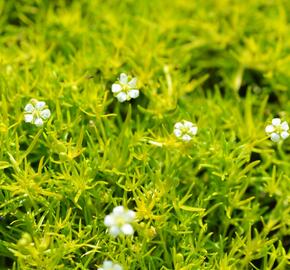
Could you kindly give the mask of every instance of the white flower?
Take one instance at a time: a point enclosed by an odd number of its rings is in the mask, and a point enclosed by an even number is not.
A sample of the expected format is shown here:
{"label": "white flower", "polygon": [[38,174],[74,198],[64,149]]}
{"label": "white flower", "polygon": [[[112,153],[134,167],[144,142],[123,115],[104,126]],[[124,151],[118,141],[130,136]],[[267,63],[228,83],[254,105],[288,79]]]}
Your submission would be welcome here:
{"label": "white flower", "polygon": [[198,129],[196,125],[188,121],[182,120],[184,121],[178,122],[174,125],[174,133],[176,137],[186,142],[190,141],[192,138],[192,137],[196,135]]}
{"label": "white flower", "polygon": [[289,129],[288,123],[285,121],[283,122],[282,123],[280,118],[276,118],[272,119],[272,124],[266,126],[265,131],[267,134],[271,139],[274,142],[278,142],[287,138],[289,135],[288,131]]}
{"label": "white flower", "polygon": [[120,234],[131,235],[135,232],[131,224],[135,219],[135,212],[131,210],[127,210],[122,206],[118,206],[113,209],[113,212],[105,217],[104,222],[107,227],[109,227],[109,232],[112,236],[116,237]]}
{"label": "white flower", "polygon": [[112,91],[114,95],[118,100],[120,102],[129,101],[130,99],[134,99],[138,97],[139,95],[139,91],[137,88],[137,79],[135,78],[130,78],[124,73],[122,73],[119,78],[117,82],[112,85]]}
{"label": "white flower", "polygon": [[97,269],[100,270],[123,270],[123,267],[118,264],[111,262],[113,261],[105,260],[103,263],[102,267]]}
{"label": "white flower", "polygon": [[34,124],[39,127],[43,126],[45,120],[46,121],[51,115],[51,113],[47,106],[45,102],[36,100],[37,99],[33,99],[25,106],[24,111],[24,120],[25,122]]}

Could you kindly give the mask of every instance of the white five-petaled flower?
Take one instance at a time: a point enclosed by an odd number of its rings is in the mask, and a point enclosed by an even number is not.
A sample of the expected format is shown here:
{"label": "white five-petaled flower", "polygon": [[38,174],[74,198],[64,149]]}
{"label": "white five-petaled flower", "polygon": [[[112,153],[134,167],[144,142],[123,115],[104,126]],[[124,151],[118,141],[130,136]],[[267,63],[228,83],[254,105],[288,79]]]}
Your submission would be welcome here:
{"label": "white five-petaled flower", "polygon": [[131,223],[133,223],[136,215],[134,211],[125,209],[123,206],[118,206],[113,209],[113,212],[105,217],[104,222],[107,227],[109,227],[109,232],[112,236],[116,237],[120,234],[129,235],[133,235],[134,231],[133,227],[132,227]]}
{"label": "white five-petaled flower", "polygon": [[123,270],[123,267],[121,265],[114,263],[113,262],[109,260],[105,260],[103,263],[102,267],[97,269],[100,270]]}
{"label": "white five-petaled flower", "polygon": [[51,113],[46,104],[44,101],[39,101],[35,99],[33,99],[25,106],[24,111],[24,118],[25,122],[34,124],[39,127],[43,126],[45,120],[46,121],[51,115]]}
{"label": "white five-petaled flower", "polygon": [[197,134],[197,130],[198,130],[197,126],[191,122],[183,120],[184,121],[178,122],[174,125],[174,133],[176,137],[186,142],[190,141],[194,135],[195,136]]}
{"label": "white five-petaled flower", "polygon": [[285,139],[289,136],[289,131],[288,133],[289,128],[288,123],[285,121],[282,122],[280,118],[276,118],[272,119],[272,124],[266,126],[265,131],[270,137],[273,142],[278,142]]}
{"label": "white five-petaled flower", "polygon": [[139,91],[137,88],[137,78],[131,78],[124,73],[121,73],[119,78],[117,82],[112,85],[112,91],[114,95],[118,100],[120,102],[129,101],[130,99],[134,99],[138,97],[139,95]]}

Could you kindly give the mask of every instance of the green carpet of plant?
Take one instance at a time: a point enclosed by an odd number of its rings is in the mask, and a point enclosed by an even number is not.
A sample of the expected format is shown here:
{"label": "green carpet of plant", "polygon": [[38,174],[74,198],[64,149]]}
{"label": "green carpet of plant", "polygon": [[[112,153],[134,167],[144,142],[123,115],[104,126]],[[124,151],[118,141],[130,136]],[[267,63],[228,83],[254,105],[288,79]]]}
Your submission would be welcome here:
{"label": "green carpet of plant", "polygon": [[[0,0],[0,269],[38,270],[71,269],[99,269],[106,259],[119,264],[125,269],[155,270],[212,270],[289,269],[290,261],[290,138],[278,143],[271,142],[264,129],[275,116],[290,122],[290,6],[288,0],[206,0],[144,0],[140,1],[126,0]],[[103,219],[119,204],[136,212],[133,236],[111,237]],[[110,88],[122,72],[138,79],[139,98],[121,103],[114,96]],[[51,117],[41,128],[24,121],[24,107],[32,99],[45,101],[51,112]],[[198,134],[187,144],[173,135],[174,124],[183,120],[197,124]]]}

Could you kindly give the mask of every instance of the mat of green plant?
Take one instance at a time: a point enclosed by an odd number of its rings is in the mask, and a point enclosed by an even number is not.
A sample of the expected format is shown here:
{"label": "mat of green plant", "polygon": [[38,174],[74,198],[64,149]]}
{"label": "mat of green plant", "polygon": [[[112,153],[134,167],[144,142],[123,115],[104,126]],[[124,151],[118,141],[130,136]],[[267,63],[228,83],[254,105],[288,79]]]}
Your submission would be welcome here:
{"label": "mat of green plant", "polygon": [[[0,269],[99,269],[107,259],[119,265],[124,269],[177,269],[181,270],[210,269],[289,269],[290,225],[290,138],[274,143],[264,131],[274,117],[290,122],[290,27],[290,6],[288,0],[267,1],[263,0],[194,0],[157,1],[109,0],[54,0],[0,0]],[[117,205],[135,211],[134,234],[112,237],[103,221]],[[120,103],[110,89],[122,72],[138,79],[139,98]],[[24,121],[24,108],[33,99],[44,101],[52,114],[40,128]],[[189,143],[174,136],[174,125],[183,120],[190,121],[198,127],[197,133]]]}

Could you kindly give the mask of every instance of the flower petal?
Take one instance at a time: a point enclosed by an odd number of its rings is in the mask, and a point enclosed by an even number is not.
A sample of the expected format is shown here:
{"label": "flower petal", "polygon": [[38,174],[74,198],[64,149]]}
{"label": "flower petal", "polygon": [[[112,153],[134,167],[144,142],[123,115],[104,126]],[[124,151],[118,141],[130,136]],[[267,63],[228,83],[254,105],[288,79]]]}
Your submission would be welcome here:
{"label": "flower petal", "polygon": [[51,116],[51,113],[49,109],[46,109],[42,111],[41,110],[40,115],[41,117],[46,120],[47,119]]}
{"label": "flower petal", "polygon": [[273,119],[272,120],[272,125],[277,126],[281,124],[281,119],[279,118],[275,118]]}
{"label": "flower petal", "polygon": [[267,133],[271,133],[275,131],[275,127],[272,125],[267,125],[265,129],[266,134]]}
{"label": "flower petal", "polygon": [[24,121],[28,123],[31,123],[33,120],[33,115],[31,114],[24,114]]}
{"label": "flower petal", "polygon": [[37,117],[34,121],[34,124],[38,127],[44,126],[43,125],[43,120],[42,119],[38,117],[38,119]]}
{"label": "flower petal", "polygon": [[123,270],[123,267],[122,266],[118,264],[114,264],[113,270]]}
{"label": "flower petal", "polygon": [[25,106],[24,111],[28,113],[32,113],[34,110],[35,109],[33,105],[29,103]]}
{"label": "flower petal", "polygon": [[128,93],[129,97],[133,98],[137,98],[139,95],[139,90],[135,89],[131,89],[133,90],[129,90]]}
{"label": "flower petal", "polygon": [[45,102],[41,101],[40,101],[35,104],[35,108],[39,110],[44,108],[46,104]]}
{"label": "flower petal", "polygon": [[180,129],[184,127],[182,123],[181,122],[177,122],[174,126],[175,129]]}
{"label": "flower petal", "polygon": [[189,128],[193,127],[193,123],[188,121],[184,121],[184,124],[183,122],[184,127]]}
{"label": "flower petal", "polygon": [[276,133],[275,132],[271,134],[271,140],[274,142],[279,142],[280,140],[280,136]]}
{"label": "flower petal", "polygon": [[114,218],[113,219],[112,215],[106,215],[104,220],[104,224],[108,227],[115,225]]}
{"label": "flower petal", "polygon": [[123,84],[127,84],[128,80],[128,76],[124,73],[121,73],[120,76],[119,81]]}
{"label": "flower petal", "polygon": [[288,131],[289,130],[289,126],[287,122],[285,121],[283,122],[282,122],[281,126],[284,131]]}
{"label": "flower petal", "polygon": [[119,235],[120,231],[119,227],[115,226],[111,226],[113,227],[110,227],[109,232],[113,237],[115,237]]}
{"label": "flower petal", "polygon": [[135,88],[137,85],[137,78],[132,78],[128,83],[128,84],[131,88]]}
{"label": "flower petal", "polygon": [[284,131],[281,133],[281,137],[284,139],[286,139],[289,135],[290,134],[286,131]]}
{"label": "flower petal", "polygon": [[115,97],[119,100],[118,101],[122,103],[123,102],[127,100],[127,96],[126,93],[122,92],[121,92]]}
{"label": "flower petal", "polygon": [[124,214],[125,210],[123,206],[118,206],[113,209],[113,213],[118,215],[122,214],[120,215]]}
{"label": "flower petal", "polygon": [[192,135],[196,135],[197,133],[198,128],[196,126],[192,126],[194,127],[191,127],[189,131]]}
{"label": "flower petal", "polygon": [[134,211],[130,210],[128,210],[126,214],[127,220],[129,222],[135,221],[134,220],[136,216],[136,213]]}
{"label": "flower petal", "polygon": [[186,142],[190,141],[192,139],[191,136],[190,136],[187,134],[186,134],[182,136],[182,140]]}
{"label": "flower petal", "polygon": [[174,129],[174,133],[176,137],[180,137],[182,134],[181,130],[179,129]]}
{"label": "flower petal", "polygon": [[107,268],[112,268],[113,266],[113,262],[109,260],[105,260],[103,263],[103,267],[106,269]]}
{"label": "flower petal", "polygon": [[116,83],[112,85],[112,91],[113,93],[117,93],[121,91],[122,90],[122,86],[120,84],[116,84]]}
{"label": "flower petal", "polygon": [[125,224],[121,227],[121,231],[126,235],[131,235],[135,232],[134,231],[133,227],[129,224]]}

